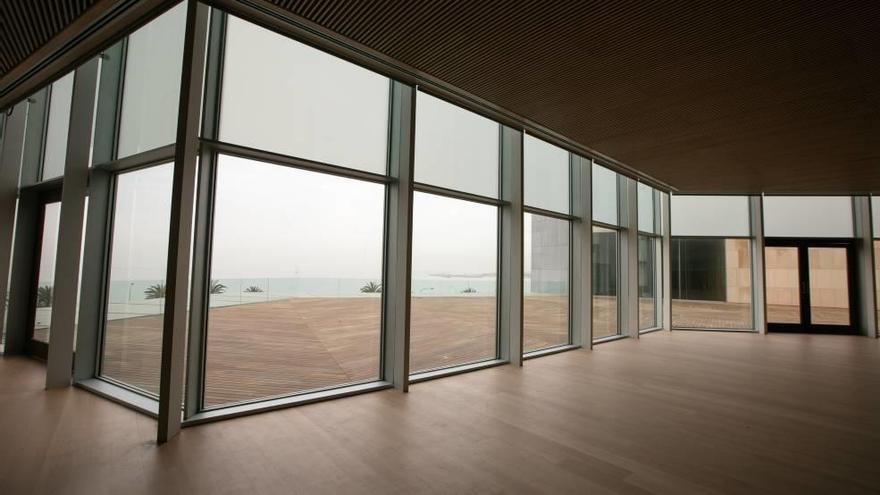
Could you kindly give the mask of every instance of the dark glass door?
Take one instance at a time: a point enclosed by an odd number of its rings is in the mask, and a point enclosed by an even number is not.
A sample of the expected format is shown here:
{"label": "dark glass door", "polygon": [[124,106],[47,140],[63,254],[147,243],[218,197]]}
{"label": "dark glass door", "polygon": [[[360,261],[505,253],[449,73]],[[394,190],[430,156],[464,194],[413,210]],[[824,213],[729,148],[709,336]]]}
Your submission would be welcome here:
{"label": "dark glass door", "polygon": [[35,250],[33,280],[31,292],[30,327],[30,338],[27,345],[29,353],[36,355],[45,359],[47,354],[47,347],[51,337],[52,305],[54,297],[54,290],[55,268],[60,220],[60,191],[52,191],[42,194],[41,205],[40,226]]}
{"label": "dark glass door", "polygon": [[853,242],[847,240],[783,239],[767,239],[765,250],[766,291],[768,330],[774,331],[855,334],[856,330]]}

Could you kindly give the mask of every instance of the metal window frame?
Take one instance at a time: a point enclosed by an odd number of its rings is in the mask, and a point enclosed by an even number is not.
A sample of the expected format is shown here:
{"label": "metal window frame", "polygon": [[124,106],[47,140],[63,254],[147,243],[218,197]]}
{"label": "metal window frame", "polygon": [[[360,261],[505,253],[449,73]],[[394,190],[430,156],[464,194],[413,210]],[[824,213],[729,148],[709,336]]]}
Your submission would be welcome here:
{"label": "metal window frame", "polygon": [[[522,205],[523,223],[525,214],[550,218],[566,222],[568,234],[568,288],[567,335],[566,342],[532,350],[526,350],[524,342],[525,330],[524,279],[522,283],[522,322],[523,346],[522,350],[523,360],[539,357],[575,349],[581,347],[583,341],[580,334],[576,336],[575,328],[580,328],[581,322],[579,317],[575,323],[575,312],[574,308],[575,294],[574,284],[580,284],[580,277],[575,275],[575,259],[580,257],[575,255],[575,237],[580,235],[576,230],[575,223],[580,220],[579,215],[582,202],[580,196],[582,192],[580,187],[581,169],[580,158],[567,150],[568,166],[568,195],[569,199],[568,214],[536,207],[528,206],[525,201],[525,152],[524,139],[527,134],[523,131],[523,159],[522,163],[523,175],[523,188]],[[525,263],[525,248],[523,244],[521,254],[523,267]],[[525,239],[525,232],[523,231],[523,243]],[[580,287],[577,292],[580,296]],[[582,247],[578,242],[578,248]],[[577,268],[581,266],[579,261]],[[524,278],[524,267],[522,275]]]}
{"label": "metal window frame", "polygon": [[[762,316],[765,303],[762,293],[764,289],[763,262],[763,239],[759,240],[754,237],[734,236],[670,236],[670,256],[669,284],[670,288],[669,299],[669,318],[671,330],[736,332],[741,333],[762,333],[756,324]],[[750,316],[750,327],[736,328],[700,327],[688,326],[676,326],[672,324],[673,310],[671,286],[672,275],[671,270],[672,242],[676,240],[692,240],[690,239],[723,240],[745,240],[749,241],[751,287]],[[756,261],[758,256],[762,257],[760,261]]]}
{"label": "metal window frame", "polygon": [[[410,203],[399,198],[411,195],[410,181],[405,176],[411,173],[411,138],[405,134],[410,128],[413,89],[389,79],[389,131],[387,156],[389,175],[383,175],[218,141],[225,44],[226,12],[213,8],[209,32],[200,145],[200,164],[191,285],[192,290],[187,363],[187,396],[184,402],[184,426],[355,394],[392,387],[406,390],[408,375],[400,370],[405,369],[408,348],[401,346],[400,339],[405,338],[406,324],[401,325],[398,309],[401,280],[395,270],[403,272],[397,264],[388,264],[388,256],[407,258],[407,245],[391,247],[401,236],[399,232],[408,233],[409,214],[401,211]],[[207,355],[209,304],[208,283],[210,279],[213,237],[213,218],[216,193],[216,166],[219,155],[231,156],[328,175],[385,185],[385,230],[383,246],[383,287],[380,346],[377,350],[381,360],[376,380],[337,384],[317,389],[304,390],[209,407],[204,404],[205,370]],[[404,300],[404,317],[409,311]],[[408,288],[408,280],[403,283]]]}
{"label": "metal window frame", "polygon": [[591,266],[590,275],[590,340],[591,348],[597,344],[604,343],[628,337],[621,330],[621,306],[627,301],[622,296],[622,262],[621,239],[625,231],[623,228],[601,222],[593,221],[590,224],[590,239],[591,245],[589,253],[590,257],[590,263],[592,266],[592,241],[595,233],[593,229],[597,227],[602,229],[615,232],[616,238],[616,243],[617,251],[615,273],[616,280],[617,318],[617,332],[613,335],[595,338],[594,323],[593,319],[595,315],[594,294],[594,287],[592,287],[592,271],[596,268]]}

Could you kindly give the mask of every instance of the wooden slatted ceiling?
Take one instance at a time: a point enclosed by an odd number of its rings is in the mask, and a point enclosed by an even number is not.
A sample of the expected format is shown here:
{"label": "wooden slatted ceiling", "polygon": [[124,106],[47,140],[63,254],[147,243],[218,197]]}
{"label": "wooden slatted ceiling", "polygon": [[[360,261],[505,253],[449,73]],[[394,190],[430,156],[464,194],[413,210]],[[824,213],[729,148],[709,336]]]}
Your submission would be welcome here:
{"label": "wooden slatted ceiling", "polygon": [[1,0],[0,5],[0,74],[4,74],[23,61],[87,10],[96,0]]}
{"label": "wooden slatted ceiling", "polygon": [[[552,1],[530,0],[430,0],[405,2],[386,0],[272,0],[276,5],[480,97],[530,119],[687,192],[880,192],[880,2],[860,0],[817,1],[719,0],[709,2],[622,0]],[[4,41],[0,69],[7,70],[22,48],[8,48]],[[84,2],[59,2],[82,6]]]}

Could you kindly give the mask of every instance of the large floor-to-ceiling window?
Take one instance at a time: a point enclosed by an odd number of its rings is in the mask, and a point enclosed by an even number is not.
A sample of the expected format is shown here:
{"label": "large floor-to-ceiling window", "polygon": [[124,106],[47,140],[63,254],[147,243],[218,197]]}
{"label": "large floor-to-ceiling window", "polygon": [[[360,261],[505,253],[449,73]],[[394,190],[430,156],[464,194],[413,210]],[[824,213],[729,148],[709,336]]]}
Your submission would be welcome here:
{"label": "large floor-to-ceiling window", "polygon": [[593,306],[592,317],[592,336],[594,340],[615,336],[620,333],[619,322],[620,239],[619,188],[620,179],[616,173],[595,163],[592,167],[592,204],[593,220],[592,245],[592,302]]}
{"label": "large floor-to-ceiling window", "polygon": [[212,158],[213,176],[213,207],[209,271],[206,286],[209,305],[206,328],[202,408],[209,408],[366,382],[381,379],[380,346],[382,331],[383,257],[390,103],[390,79],[245,21],[229,16],[227,20],[219,124],[219,141],[233,145],[238,157],[219,153]]}
{"label": "large floor-to-ceiling window", "polygon": [[671,199],[671,269],[672,327],[678,328],[753,330],[751,230],[748,196],[697,196],[675,195]]}
{"label": "large floor-to-ceiling window", "polygon": [[[100,376],[151,395],[158,395],[161,354],[162,324],[164,310],[173,167],[169,155],[165,161],[137,166],[112,175],[107,222],[110,242],[107,260],[109,264],[105,289],[101,342],[98,367]],[[116,159],[138,160],[147,152],[174,143],[182,59],[185,5],[181,4],[158,17],[106,52],[103,62],[105,72],[119,66],[116,84],[100,88],[103,101],[119,101],[115,146],[96,161]],[[109,133],[111,126],[105,120],[98,133]]]}
{"label": "large floor-to-ceiling window", "polygon": [[22,341],[26,342],[24,351],[44,358],[51,336],[52,312],[55,290],[55,274],[60,218],[61,181],[65,165],[74,75],[71,71],[30,96],[22,106],[28,108],[23,145],[23,153],[18,162],[3,165],[16,169],[18,182],[18,218],[10,292],[1,303],[8,308],[12,325],[23,323],[26,327]]}
{"label": "large floor-to-ceiling window", "polygon": [[100,371],[103,376],[153,394],[158,394],[162,328],[162,319],[165,303],[165,282],[172,183],[172,164],[165,164],[119,174],[115,179],[112,218],[111,244],[106,300],[105,328]]}
{"label": "large floor-to-ceiling window", "polygon": [[639,330],[648,330],[661,326],[662,306],[660,302],[660,295],[662,275],[661,268],[661,241],[662,229],[660,215],[661,204],[659,191],[639,182],[637,189],[638,201],[638,295],[639,315],[638,320]]}
{"label": "large floor-to-ceiling window", "polygon": [[571,222],[567,216],[571,212],[570,157],[567,151],[527,135],[524,138],[524,202],[526,209],[523,222],[523,250],[524,270],[523,293],[523,351],[528,352],[569,344],[571,340],[570,331],[570,296]]}
{"label": "large floor-to-ceiling window", "polygon": [[498,356],[498,290],[497,286],[499,202],[500,125],[493,121],[420,91],[416,103],[415,152],[415,191],[413,207],[410,370],[414,373],[493,359]]}

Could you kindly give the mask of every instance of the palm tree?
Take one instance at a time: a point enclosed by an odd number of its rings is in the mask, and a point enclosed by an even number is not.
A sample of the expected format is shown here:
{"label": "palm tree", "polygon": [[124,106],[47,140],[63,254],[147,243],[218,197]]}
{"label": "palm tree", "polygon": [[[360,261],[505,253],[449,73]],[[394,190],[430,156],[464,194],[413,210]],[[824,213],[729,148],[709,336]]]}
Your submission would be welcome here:
{"label": "palm tree", "polygon": [[360,288],[360,293],[382,293],[382,287],[381,283],[378,283],[371,281],[365,285]]}
{"label": "palm tree", "polygon": [[37,292],[37,299],[36,304],[38,308],[49,307],[52,305],[53,299],[53,287],[48,285],[38,287]]}
{"label": "palm tree", "polygon": [[225,292],[228,287],[216,280],[211,280],[210,283],[210,291],[209,289],[210,294],[221,294]]}
{"label": "palm tree", "polygon": [[145,298],[148,299],[158,299],[165,298],[166,292],[166,285],[163,283],[158,283],[148,287],[148,288],[144,290]]}
{"label": "palm tree", "polygon": [[258,286],[250,286],[244,289],[245,294],[246,293],[260,293],[264,292],[262,288]]}

